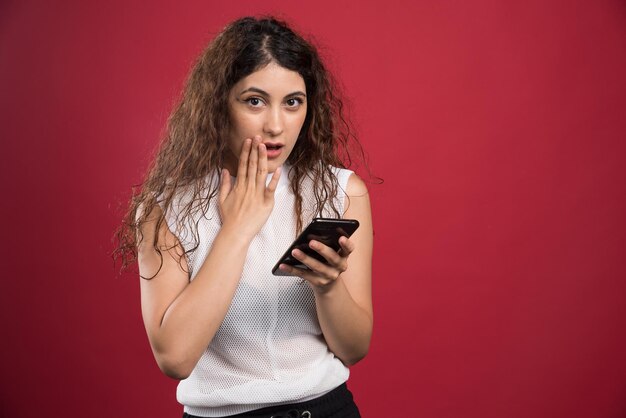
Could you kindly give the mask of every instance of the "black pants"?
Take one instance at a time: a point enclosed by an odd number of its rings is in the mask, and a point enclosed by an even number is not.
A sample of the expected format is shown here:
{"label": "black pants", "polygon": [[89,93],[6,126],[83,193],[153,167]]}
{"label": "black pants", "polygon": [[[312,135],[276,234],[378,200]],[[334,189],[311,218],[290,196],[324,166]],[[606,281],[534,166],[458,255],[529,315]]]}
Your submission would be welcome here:
{"label": "black pants", "polygon": [[[320,397],[305,402],[292,404],[281,405],[259,409],[231,416],[227,418],[336,418],[360,418],[359,410],[353,400],[353,397],[345,383],[326,394]],[[182,418],[202,418],[190,414],[184,413]]]}

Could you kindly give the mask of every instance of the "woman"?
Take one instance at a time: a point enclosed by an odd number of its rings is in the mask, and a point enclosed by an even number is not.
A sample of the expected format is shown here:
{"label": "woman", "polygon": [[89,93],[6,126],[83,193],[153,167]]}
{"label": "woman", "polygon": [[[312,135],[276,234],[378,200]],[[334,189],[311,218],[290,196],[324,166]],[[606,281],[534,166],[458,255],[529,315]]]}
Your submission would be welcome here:
{"label": "woman", "polygon": [[[366,356],[372,331],[371,275],[372,224],[367,190],[362,180],[343,166],[351,136],[341,113],[341,101],[333,94],[331,81],[315,49],[283,23],[272,19],[243,18],[227,26],[203,52],[191,73],[181,100],[169,120],[167,135],[139,194],[134,197],[122,232],[121,253],[137,257],[141,278],[142,316],[156,361],[166,375],[181,380],[176,394],[188,417],[254,416],[343,417],[360,416],[346,385],[348,367]],[[351,238],[341,237],[338,252],[313,239],[308,245],[326,259],[324,264],[296,249],[292,254],[309,269],[280,265],[286,276],[272,276],[271,268],[296,236],[314,216],[356,218],[361,225]]]}

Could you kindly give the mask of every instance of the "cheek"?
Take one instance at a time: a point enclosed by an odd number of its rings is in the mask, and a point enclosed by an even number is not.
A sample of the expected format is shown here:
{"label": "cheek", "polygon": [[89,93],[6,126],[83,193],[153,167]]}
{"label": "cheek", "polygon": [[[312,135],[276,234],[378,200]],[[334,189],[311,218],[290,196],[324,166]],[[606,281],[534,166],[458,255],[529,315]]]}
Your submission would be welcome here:
{"label": "cheek", "polygon": [[258,134],[258,130],[254,118],[247,117],[240,115],[231,117],[230,136],[229,140],[230,146],[233,151],[239,152],[245,139]]}
{"label": "cheek", "polygon": [[306,113],[305,115],[299,118],[297,122],[297,126],[295,134],[298,138],[300,134],[304,128],[304,126],[306,118]]}
{"label": "cheek", "polygon": [[250,114],[245,115],[238,115],[231,119],[232,127],[231,131],[239,136],[241,140],[250,137],[261,134],[262,132],[263,125],[261,117],[258,115]]}
{"label": "cheek", "polygon": [[293,115],[293,117],[289,119],[289,126],[291,131],[296,134],[296,137],[298,135],[302,128],[303,128],[306,117],[306,112],[301,113],[303,114],[299,114]]}

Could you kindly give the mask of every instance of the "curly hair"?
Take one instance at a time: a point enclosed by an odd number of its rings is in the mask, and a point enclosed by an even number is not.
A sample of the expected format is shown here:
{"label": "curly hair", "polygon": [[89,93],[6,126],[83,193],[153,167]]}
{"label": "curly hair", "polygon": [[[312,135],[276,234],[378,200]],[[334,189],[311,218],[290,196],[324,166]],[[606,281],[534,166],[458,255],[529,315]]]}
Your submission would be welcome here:
{"label": "curly hair", "polygon": [[[221,176],[219,168],[223,167],[230,124],[227,100],[231,88],[240,80],[272,62],[300,74],[305,83],[308,103],[306,117],[294,148],[287,161],[291,168],[290,185],[295,197],[295,212],[298,233],[302,228],[302,211],[301,180],[308,175],[313,181],[316,206],[313,213],[321,213],[327,205],[337,217],[341,216],[334,203],[339,186],[330,166],[346,168],[352,164],[350,153],[356,149],[363,156],[360,145],[343,114],[343,103],[336,93],[336,84],[324,66],[315,47],[289,28],[287,24],[274,18],[245,17],[231,23],[208,45],[198,58],[186,82],[181,98],[168,119],[166,132],[162,140],[157,154],[139,191],[134,190],[128,210],[116,235],[118,244],[113,257],[122,259],[122,270],[137,259],[137,245],[143,240],[142,227],[157,204],[163,209],[154,227],[158,231],[170,211],[176,196],[183,190],[191,196],[178,211],[177,222],[186,223],[198,212],[205,213],[209,204],[217,195],[219,182],[213,182],[207,193],[206,179],[209,174]],[[196,244],[182,250],[181,258],[196,250],[199,242],[196,223],[191,225],[191,232]],[[153,247],[162,256],[157,241],[158,234],[154,233]]]}

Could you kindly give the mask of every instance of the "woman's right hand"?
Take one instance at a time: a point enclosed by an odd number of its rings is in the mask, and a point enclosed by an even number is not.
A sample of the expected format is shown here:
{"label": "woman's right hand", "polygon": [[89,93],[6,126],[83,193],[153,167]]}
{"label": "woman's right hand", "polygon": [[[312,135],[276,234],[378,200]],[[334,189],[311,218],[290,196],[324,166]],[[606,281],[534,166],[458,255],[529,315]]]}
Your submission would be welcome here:
{"label": "woman's right hand", "polygon": [[244,142],[240,155],[236,181],[232,186],[229,171],[223,168],[222,172],[218,200],[223,229],[231,229],[243,238],[251,240],[261,229],[267,220],[274,206],[274,194],[281,174],[280,167],[276,169],[269,184],[266,183],[268,173],[267,152],[265,145],[261,143],[261,138],[257,136],[253,139],[248,138]]}
{"label": "woman's right hand", "polygon": [[[210,343],[227,313],[241,277],[250,242],[266,222],[274,205],[274,195],[280,174],[279,169],[275,172],[271,182],[266,186],[268,172],[267,151],[260,138],[245,140],[241,153],[236,181],[232,184],[228,171],[223,170],[218,199],[218,205],[222,222],[222,229],[212,242],[210,250],[191,283],[182,246],[164,221],[156,232],[156,224],[161,211],[158,205],[142,228],[143,239],[138,256],[140,273],[144,276],[155,276],[150,280],[141,280],[142,314],[153,352],[160,368],[169,376],[179,379],[187,378]],[[153,244],[155,237],[163,251],[155,251]]]}

